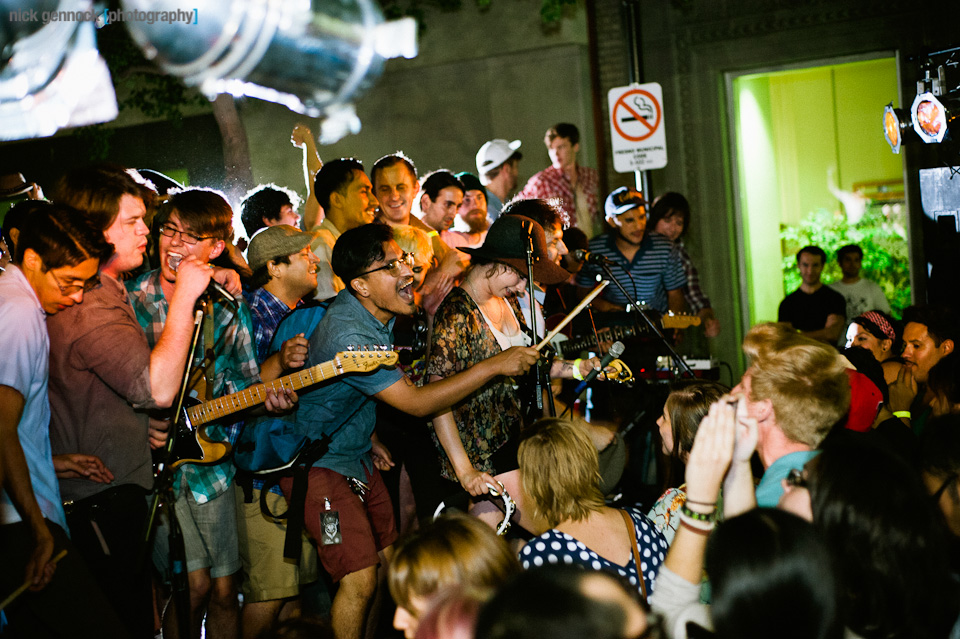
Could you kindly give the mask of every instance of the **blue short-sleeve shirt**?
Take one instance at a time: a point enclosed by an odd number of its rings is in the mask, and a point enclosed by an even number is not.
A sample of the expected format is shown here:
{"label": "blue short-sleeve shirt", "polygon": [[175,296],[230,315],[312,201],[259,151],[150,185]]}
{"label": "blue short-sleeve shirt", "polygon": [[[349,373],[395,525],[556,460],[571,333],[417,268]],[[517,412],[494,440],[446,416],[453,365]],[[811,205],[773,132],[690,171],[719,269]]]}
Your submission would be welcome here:
{"label": "blue short-sleeve shirt", "polygon": [[[365,470],[371,470],[371,438],[376,422],[376,405],[372,396],[403,379],[403,372],[395,366],[366,373],[349,373],[301,393],[296,419],[298,430],[313,440],[327,433],[332,439],[328,452],[314,465],[330,469],[346,476],[363,477]],[[309,339],[308,367],[335,359],[337,353],[366,346],[393,345],[393,318],[385,325],[373,316],[348,290],[343,290],[337,296]]]}
{"label": "blue short-sleeve shirt", "polygon": [[[589,251],[604,256],[612,262],[611,269],[613,274],[632,296],[662,313],[668,310],[668,291],[683,288],[688,283],[679,251],[667,238],[655,233],[647,233],[632,260],[628,260],[616,246],[616,232],[608,232],[593,238],[589,243]],[[603,270],[596,264],[585,264],[575,280],[578,286],[589,288],[595,287],[597,274],[606,276]],[[616,286],[610,285],[601,293],[604,299],[614,304],[625,306],[631,301]]]}

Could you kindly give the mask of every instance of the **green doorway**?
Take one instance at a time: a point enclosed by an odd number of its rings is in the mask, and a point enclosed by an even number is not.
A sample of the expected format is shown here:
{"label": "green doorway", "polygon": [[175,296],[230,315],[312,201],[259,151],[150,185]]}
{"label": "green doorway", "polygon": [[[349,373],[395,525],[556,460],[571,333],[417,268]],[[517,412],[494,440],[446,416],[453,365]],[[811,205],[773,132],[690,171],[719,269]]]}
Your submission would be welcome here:
{"label": "green doorway", "polygon": [[823,276],[825,284],[841,278],[834,251],[844,244],[859,243],[865,250],[863,276],[881,283],[896,313],[909,302],[909,289],[902,159],[885,143],[881,126],[883,106],[898,95],[897,67],[894,56],[745,74],[727,74],[733,126],[732,137],[735,143],[734,182],[737,206],[738,257],[742,296],[741,318],[745,327],[776,319],[780,300],[799,285],[793,255],[804,244],[818,244],[829,254]]}

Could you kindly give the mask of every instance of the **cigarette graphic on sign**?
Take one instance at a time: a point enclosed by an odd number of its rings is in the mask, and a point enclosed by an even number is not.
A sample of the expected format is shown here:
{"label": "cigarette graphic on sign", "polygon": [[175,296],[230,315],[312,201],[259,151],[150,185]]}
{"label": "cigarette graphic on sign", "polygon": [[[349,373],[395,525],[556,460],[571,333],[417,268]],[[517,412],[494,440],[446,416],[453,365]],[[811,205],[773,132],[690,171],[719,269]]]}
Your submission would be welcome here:
{"label": "cigarette graphic on sign", "polygon": [[662,89],[658,83],[646,83],[614,88],[609,91],[608,96],[611,143],[615,170],[622,173],[659,168],[666,166],[666,142],[663,122]]}

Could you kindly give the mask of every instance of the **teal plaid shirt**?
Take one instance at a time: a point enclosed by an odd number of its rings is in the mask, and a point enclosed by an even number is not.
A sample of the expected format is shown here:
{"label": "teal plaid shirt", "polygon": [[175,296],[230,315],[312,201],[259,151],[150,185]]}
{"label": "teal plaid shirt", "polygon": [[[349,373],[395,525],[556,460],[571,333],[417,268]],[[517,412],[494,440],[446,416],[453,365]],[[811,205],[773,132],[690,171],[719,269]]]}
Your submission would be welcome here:
{"label": "teal plaid shirt", "polygon": [[[215,373],[212,389],[213,398],[239,391],[261,381],[252,338],[252,321],[248,305],[239,297],[239,308],[236,312],[232,307],[218,300],[214,304]],[[145,332],[151,348],[158,342],[166,319],[168,304],[160,287],[160,270],[154,270],[126,283],[131,303],[139,323]],[[228,460],[215,465],[183,464],[174,477],[174,489],[178,491],[182,474],[197,503],[204,503],[225,492],[232,481],[236,471],[233,463]],[[235,443],[242,428],[241,421],[224,426],[216,424],[207,427],[207,434],[211,439]],[[199,347],[193,365],[199,365],[205,352],[204,335],[201,329]]]}

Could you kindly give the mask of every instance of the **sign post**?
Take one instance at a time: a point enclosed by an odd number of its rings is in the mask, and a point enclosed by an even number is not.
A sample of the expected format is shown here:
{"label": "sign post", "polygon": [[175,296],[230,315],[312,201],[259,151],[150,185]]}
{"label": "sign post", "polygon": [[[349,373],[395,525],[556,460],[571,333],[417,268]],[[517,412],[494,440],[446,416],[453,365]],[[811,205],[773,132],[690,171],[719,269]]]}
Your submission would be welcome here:
{"label": "sign post", "polygon": [[667,163],[667,153],[663,119],[662,88],[658,83],[646,83],[614,88],[608,92],[609,113],[614,167],[617,172],[625,173],[663,168]]}

